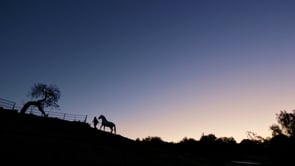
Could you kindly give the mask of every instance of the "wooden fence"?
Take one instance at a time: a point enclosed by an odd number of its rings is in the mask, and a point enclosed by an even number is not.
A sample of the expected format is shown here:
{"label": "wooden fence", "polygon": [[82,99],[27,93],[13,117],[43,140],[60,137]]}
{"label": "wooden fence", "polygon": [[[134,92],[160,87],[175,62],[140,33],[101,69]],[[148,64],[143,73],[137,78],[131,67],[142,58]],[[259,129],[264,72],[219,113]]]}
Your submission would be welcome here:
{"label": "wooden fence", "polygon": [[[56,118],[69,121],[75,121],[86,122],[87,120],[87,115],[75,114],[64,113],[60,112],[50,111],[45,111],[46,115],[47,113],[48,117],[51,117]],[[19,111],[21,107],[22,106],[16,106],[16,102],[11,101],[1,98],[0,99],[0,108],[11,110],[15,110]],[[35,107],[31,107],[31,108],[27,110],[27,113],[36,115],[41,116],[42,116],[41,112]]]}

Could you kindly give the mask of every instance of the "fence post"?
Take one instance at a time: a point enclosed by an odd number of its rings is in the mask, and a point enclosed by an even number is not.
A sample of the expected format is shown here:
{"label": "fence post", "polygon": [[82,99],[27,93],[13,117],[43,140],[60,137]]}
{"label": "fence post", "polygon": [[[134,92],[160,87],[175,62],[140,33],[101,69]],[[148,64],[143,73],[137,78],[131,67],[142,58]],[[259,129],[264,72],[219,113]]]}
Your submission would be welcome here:
{"label": "fence post", "polygon": [[16,103],[14,101],[13,107],[12,105],[12,110],[16,109],[15,108]]}
{"label": "fence post", "polygon": [[85,117],[84,123],[86,123],[87,118],[87,114]]}

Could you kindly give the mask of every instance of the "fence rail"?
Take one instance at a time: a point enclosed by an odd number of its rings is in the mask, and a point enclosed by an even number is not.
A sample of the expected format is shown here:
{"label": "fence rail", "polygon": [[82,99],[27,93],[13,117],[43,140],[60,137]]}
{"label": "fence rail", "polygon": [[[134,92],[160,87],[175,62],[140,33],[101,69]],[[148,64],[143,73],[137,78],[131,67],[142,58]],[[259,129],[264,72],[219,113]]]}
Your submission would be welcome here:
{"label": "fence rail", "polygon": [[[58,112],[52,111],[45,111],[45,112],[48,116],[49,117],[57,118],[59,119],[71,121],[75,121],[86,122],[87,120],[87,115],[83,115],[73,114]],[[39,115],[37,116],[42,116],[42,114],[37,108],[31,107],[33,108],[27,111],[30,114]]]}
{"label": "fence rail", "polygon": [[[48,117],[51,117],[56,118],[69,121],[75,121],[86,122],[87,120],[87,115],[72,114],[59,112],[49,111],[45,111],[46,115],[47,113]],[[7,109],[16,110],[14,109],[20,110],[21,107],[20,106],[16,106],[16,102],[11,101],[1,98],[0,99],[0,108]],[[29,109],[28,108],[27,113],[32,114],[39,116],[42,116],[41,112],[35,107],[31,107],[31,109]]]}
{"label": "fence rail", "polygon": [[10,109],[14,110],[15,108],[16,103],[12,101],[7,100],[2,98],[0,98],[0,107],[7,109]]}

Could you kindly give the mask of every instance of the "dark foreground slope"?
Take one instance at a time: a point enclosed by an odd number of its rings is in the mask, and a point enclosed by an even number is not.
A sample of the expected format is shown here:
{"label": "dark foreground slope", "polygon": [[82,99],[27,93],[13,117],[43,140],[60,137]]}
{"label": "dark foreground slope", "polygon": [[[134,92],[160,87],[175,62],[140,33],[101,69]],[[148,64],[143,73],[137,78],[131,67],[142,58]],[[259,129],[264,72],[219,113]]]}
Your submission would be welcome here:
{"label": "dark foreground slope", "polygon": [[262,165],[285,165],[294,164],[293,153],[288,152],[294,150],[295,144],[291,141],[284,137],[277,137],[269,143],[263,144],[254,144],[250,142],[241,144],[220,144],[217,142],[209,143],[198,141],[186,141],[175,144],[156,140],[151,142],[135,141],[122,136],[113,134],[95,129],[91,127],[87,123],[66,121],[54,118],[36,116],[27,114],[21,115],[17,111],[0,109],[0,165],[46,165],[50,166],[57,165],[127,165],[154,166],[164,166],[162,165],[177,166],[204,166],[215,165],[222,166],[245,165],[235,161],[255,161]]}
{"label": "dark foreground slope", "polygon": [[106,162],[124,162],[126,155],[132,156],[134,154],[127,154],[122,150],[134,147],[134,141],[131,140],[118,135],[114,135],[91,128],[87,123],[66,121],[58,119],[42,117],[31,115],[21,115],[14,111],[10,110],[0,110],[1,152],[1,158],[9,163],[25,163],[29,164],[33,163],[43,165],[70,164],[100,164]]}

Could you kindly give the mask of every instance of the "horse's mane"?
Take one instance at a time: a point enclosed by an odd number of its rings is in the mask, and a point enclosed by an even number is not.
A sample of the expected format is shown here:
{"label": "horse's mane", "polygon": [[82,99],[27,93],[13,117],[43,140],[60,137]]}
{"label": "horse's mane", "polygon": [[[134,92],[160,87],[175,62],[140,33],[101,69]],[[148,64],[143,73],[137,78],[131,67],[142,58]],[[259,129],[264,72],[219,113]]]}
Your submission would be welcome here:
{"label": "horse's mane", "polygon": [[99,118],[103,118],[101,119],[107,120],[105,116],[104,115],[100,115]]}

